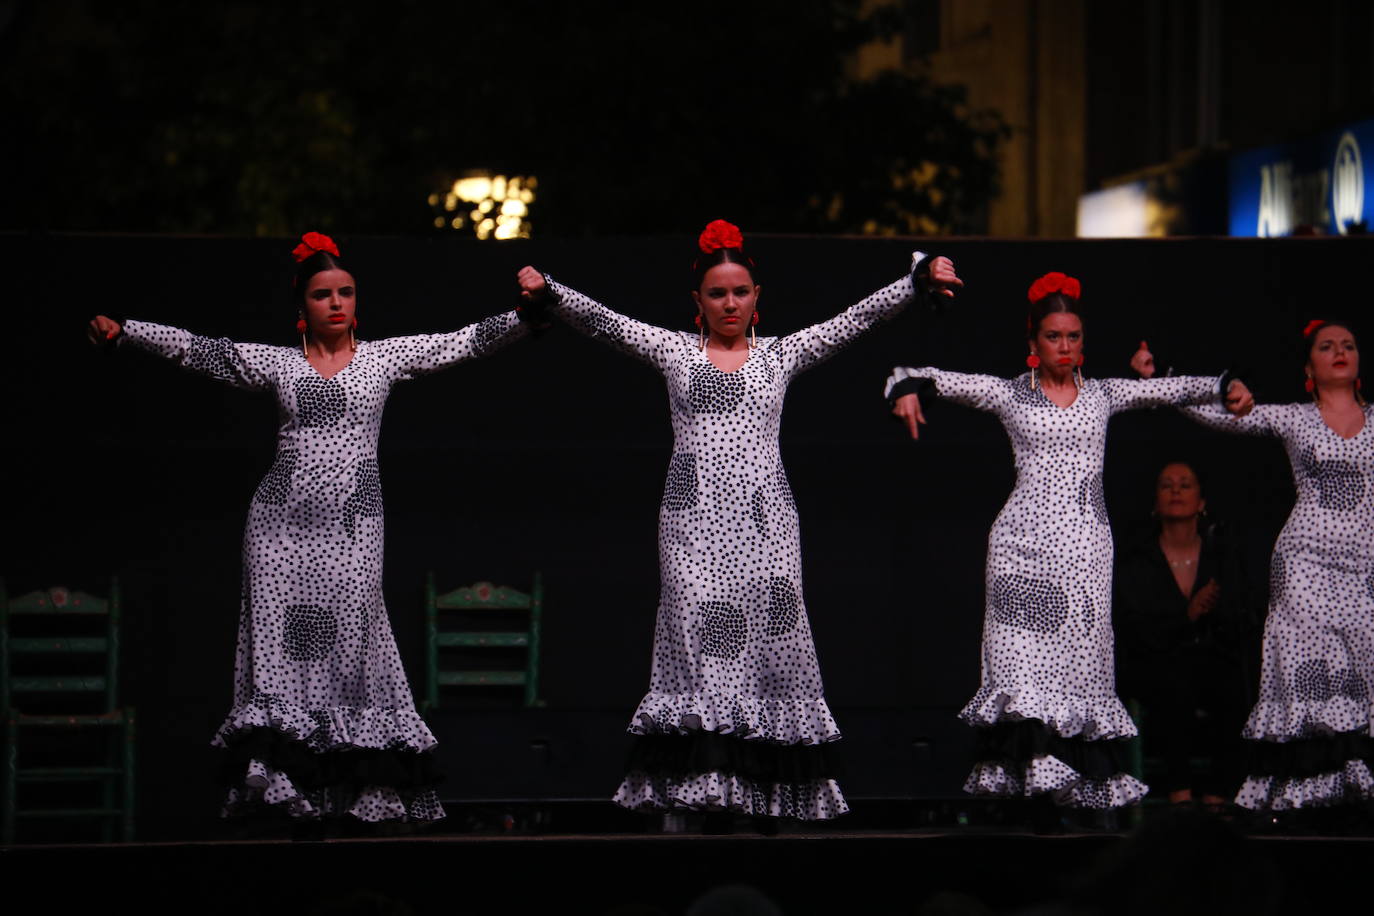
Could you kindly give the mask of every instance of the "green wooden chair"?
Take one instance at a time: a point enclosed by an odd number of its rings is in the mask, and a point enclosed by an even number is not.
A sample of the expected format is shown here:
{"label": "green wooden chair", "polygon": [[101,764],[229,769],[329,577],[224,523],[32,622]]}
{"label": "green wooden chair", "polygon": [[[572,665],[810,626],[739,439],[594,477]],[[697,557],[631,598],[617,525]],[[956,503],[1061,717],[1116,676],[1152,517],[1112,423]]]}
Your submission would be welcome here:
{"label": "green wooden chair", "polygon": [[[523,706],[528,707],[542,705],[539,696],[539,670],[543,600],[541,575],[536,571],[529,594],[483,581],[440,594],[437,589],[435,573],[431,572],[427,576],[426,599],[426,640],[427,686],[423,707],[426,711],[440,708],[440,687],[475,688],[504,687],[523,688]],[[524,649],[524,668],[499,668],[475,663],[471,660],[499,654],[510,656],[514,650]],[[518,619],[520,623],[495,629],[456,628],[455,617],[493,619]],[[460,665],[453,656],[461,654],[467,662]]]}
{"label": "green wooden chair", "polygon": [[[58,586],[10,598],[0,582],[0,708],[6,719],[6,761],[4,778],[2,839],[5,844],[14,843],[17,820],[33,818],[75,818],[101,821],[105,841],[134,839],[134,759],[135,709],[117,706],[120,609],[118,582],[112,579],[107,599]],[[20,807],[20,785],[45,783],[90,785],[91,798],[102,797],[103,803],[86,802],[78,807]],[[43,765],[21,766],[20,757],[26,734],[36,739],[36,731],[60,734],[60,740],[49,743]],[[93,736],[90,743],[76,740],[79,733]],[[51,748],[59,749],[55,760]]]}

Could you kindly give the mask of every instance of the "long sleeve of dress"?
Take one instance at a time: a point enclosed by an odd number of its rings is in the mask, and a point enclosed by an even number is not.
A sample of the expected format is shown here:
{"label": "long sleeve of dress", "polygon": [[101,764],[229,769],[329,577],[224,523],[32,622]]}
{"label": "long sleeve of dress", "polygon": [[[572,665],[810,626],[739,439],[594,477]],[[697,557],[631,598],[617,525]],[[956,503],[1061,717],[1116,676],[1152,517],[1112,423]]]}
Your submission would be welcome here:
{"label": "long sleeve of dress", "polygon": [[1260,436],[1283,436],[1288,429],[1288,405],[1258,405],[1245,417],[1237,417],[1215,405],[1193,406],[1185,407],[1181,412],[1199,424],[1220,432]]}
{"label": "long sleeve of dress", "polygon": [[668,364],[669,355],[684,346],[685,335],[637,320],[617,312],[580,293],[552,280],[547,280],[553,299],[550,311],[581,333],[604,342],[628,354],[639,358],[663,370]]}
{"label": "long sleeve of dress", "polygon": [[784,370],[790,378],[828,358],[871,329],[901,312],[917,296],[913,278],[909,275],[881,289],[829,319],[802,329],[784,337],[778,342]]}
{"label": "long sleeve of dress", "polygon": [[1167,378],[1135,379],[1109,378],[1100,380],[1112,414],[1122,411],[1162,405],[1186,406],[1214,402],[1218,399],[1220,379],[1198,376],[1179,376]]}
{"label": "long sleeve of dress", "polygon": [[903,387],[903,383],[909,380],[927,380],[934,384],[936,393],[940,398],[965,406],[1000,414],[1013,400],[1013,389],[1011,381],[994,376],[951,372],[928,367],[914,368],[896,367],[885,385],[884,396],[891,398]]}
{"label": "long sleeve of dress", "polygon": [[527,332],[527,325],[519,320],[514,310],[492,316],[451,333],[404,336],[374,341],[369,344],[377,348],[397,379],[404,380],[432,373],[467,360],[484,357],[525,336]]}
{"label": "long sleeve of dress", "polygon": [[192,372],[207,376],[235,387],[251,390],[263,390],[272,387],[282,348],[268,345],[236,343],[226,338],[205,337],[179,328],[139,321],[131,320],[123,324],[119,344],[131,346],[169,360]]}

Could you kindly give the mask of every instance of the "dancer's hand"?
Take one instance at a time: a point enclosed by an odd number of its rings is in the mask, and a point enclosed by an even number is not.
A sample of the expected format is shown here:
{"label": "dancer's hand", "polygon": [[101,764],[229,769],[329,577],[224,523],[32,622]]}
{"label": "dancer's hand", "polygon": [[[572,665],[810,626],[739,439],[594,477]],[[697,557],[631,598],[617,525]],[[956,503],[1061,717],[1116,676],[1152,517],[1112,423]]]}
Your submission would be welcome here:
{"label": "dancer's hand", "polygon": [[954,297],[956,288],[961,288],[965,283],[956,275],[953,263],[947,256],[937,256],[931,260],[928,269],[928,279],[931,290],[935,294],[950,298]]}
{"label": "dancer's hand", "polygon": [[1189,603],[1187,613],[1190,621],[1195,621],[1200,617],[1214,609],[1219,600],[1220,592],[1219,586],[1215,579],[1210,579],[1204,587],[1195,594]]}
{"label": "dancer's hand", "polygon": [[1131,368],[1141,377],[1145,379],[1152,378],[1155,372],[1154,358],[1148,347],[1147,341],[1141,340],[1139,348],[1132,357],[1130,361]]}
{"label": "dancer's hand", "polygon": [[521,289],[521,297],[527,301],[534,301],[544,295],[547,291],[547,285],[543,273],[531,266],[525,266],[518,272],[517,281]]}
{"label": "dancer's hand", "polygon": [[1224,399],[1225,408],[1235,416],[1242,417],[1248,414],[1254,407],[1254,399],[1248,387],[1238,379],[1233,379],[1229,384]]}
{"label": "dancer's hand", "polygon": [[103,315],[98,315],[89,322],[87,332],[88,340],[94,345],[104,345],[115,339],[122,331],[121,324]]}
{"label": "dancer's hand", "polygon": [[897,398],[892,409],[892,413],[903,421],[913,439],[919,439],[918,425],[927,423],[923,415],[918,394],[908,394]]}

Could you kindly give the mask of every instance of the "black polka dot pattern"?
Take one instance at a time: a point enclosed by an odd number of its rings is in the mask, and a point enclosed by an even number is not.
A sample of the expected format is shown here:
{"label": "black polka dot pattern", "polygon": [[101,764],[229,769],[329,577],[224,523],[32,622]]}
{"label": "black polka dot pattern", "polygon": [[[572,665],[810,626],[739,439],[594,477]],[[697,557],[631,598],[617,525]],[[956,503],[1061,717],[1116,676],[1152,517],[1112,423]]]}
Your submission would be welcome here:
{"label": "black polka dot pattern", "polygon": [[1287,579],[1287,568],[1283,552],[1276,548],[1271,555],[1269,573],[1269,594],[1271,602],[1281,602],[1286,595]]}
{"label": "black polka dot pattern", "polygon": [[[1326,425],[1314,404],[1261,405],[1239,420],[1210,407],[1187,410],[1192,418],[1219,431],[1280,437],[1292,466],[1297,499],[1275,545],[1271,561],[1268,616],[1265,623],[1258,700],[1242,733],[1249,740],[1281,743],[1298,740],[1314,747],[1345,733],[1372,733],[1374,718],[1368,698],[1368,682],[1374,675],[1374,518],[1374,409],[1366,408],[1364,425],[1354,437],[1343,438]],[[1374,776],[1366,760],[1352,759],[1330,772],[1302,776],[1250,773],[1235,800],[1250,809],[1284,810],[1374,799]]]}
{"label": "black polka dot pattern", "polygon": [[1069,615],[1069,604],[1063,590],[1056,584],[1015,574],[999,574],[993,578],[991,604],[993,617],[1001,623],[1039,633],[1053,633],[1059,630]]}
{"label": "black polka dot pattern", "polygon": [[279,450],[269,471],[257,487],[254,499],[261,503],[280,506],[286,504],[288,495],[291,491],[291,480],[296,466],[298,453],[296,449],[285,448]]}
{"label": "black polka dot pattern", "polygon": [[[1215,379],[1184,377],[1148,380],[1087,379],[1072,405],[1062,409],[1029,385],[1029,374],[1011,380],[924,368],[897,368],[889,380],[887,391],[909,377],[932,379],[940,397],[996,414],[1010,437],[1017,471],[1016,485],[989,534],[981,686],[959,715],[975,728],[1022,720],[1039,720],[1060,738],[1088,741],[1111,740],[1136,735],[1136,728],[1116,695],[1110,597],[1113,544],[1102,495],[1102,470],[1108,421],[1116,411],[1167,403],[1199,403],[1217,399]],[[1049,795],[1057,804],[1086,807],[1114,807],[1136,802],[1148,789],[1124,771],[1105,779],[1089,779],[1058,758],[1048,754],[1023,761],[978,761],[964,786],[971,793],[1006,795]]]}
{"label": "black polka dot pattern", "polygon": [[671,458],[662,503],[663,507],[671,511],[680,511],[696,507],[698,497],[697,476],[695,455],[675,452]]}
{"label": "black polka dot pattern", "polygon": [[343,517],[343,525],[350,538],[355,537],[357,532],[357,522],[359,518],[380,518],[382,514],[382,502],[379,465],[375,458],[368,458],[358,461],[355,488],[345,501]]}
{"label": "black polka dot pattern", "polygon": [[763,488],[754,490],[750,503],[750,514],[756,529],[760,535],[766,538],[768,534],[768,523],[766,499]]}
{"label": "black polka dot pattern", "polygon": [[701,602],[698,607],[701,621],[701,650],[704,655],[733,660],[739,657],[748,639],[748,630],[743,610],[721,601]]}
{"label": "black polka dot pattern", "polygon": [[346,398],[342,386],[334,379],[328,380],[315,376],[298,378],[294,382],[298,422],[302,427],[317,426],[335,426],[343,420],[346,408]]}
{"label": "black polka dot pattern", "polygon": [[231,342],[225,339],[203,337],[198,335],[192,335],[185,359],[185,365],[188,370],[214,377],[220,377],[234,372],[235,368],[236,353]]}
{"label": "black polka dot pattern", "polygon": [[[120,341],[240,388],[275,392],[281,418],[276,459],[254,494],[244,541],[244,572],[233,707],[213,739],[216,746],[229,747],[245,734],[268,730],[320,754],[362,750],[420,754],[434,749],[435,737],[417,714],[382,600],[382,526],[362,521],[382,516],[382,500],[376,451],[383,409],[393,384],[483,354],[526,333],[513,312],[454,333],[360,342],[349,365],[328,380],[319,375],[296,347],[277,347],[208,339],[173,328],[129,320]],[[433,789],[380,785],[304,788],[271,759],[251,759],[240,783],[229,789],[226,814],[270,804],[294,816],[349,815],[366,821],[441,818],[444,814]]]}
{"label": "black polka dot pattern", "polygon": [[1322,508],[1348,512],[1356,509],[1365,499],[1366,479],[1353,462],[1339,459],[1318,460],[1315,447],[1310,447],[1303,453],[1301,462],[1297,466],[1297,476],[1304,478],[1316,487],[1319,504]]}
{"label": "black polka dot pattern", "polygon": [[693,365],[690,371],[690,402],[692,410],[698,413],[733,413],[745,395],[744,379],[736,373],[723,373],[713,365]]}
{"label": "black polka dot pattern", "polygon": [[768,636],[782,636],[792,631],[800,618],[801,602],[797,589],[789,580],[781,577],[773,577],[769,583],[768,623],[765,631]]}
{"label": "black polka dot pattern", "polygon": [[[907,277],[826,322],[782,338],[761,338],[740,369],[723,373],[699,347],[699,334],[664,330],[622,316],[557,283],[550,283],[557,300],[554,313],[579,329],[655,366],[667,381],[675,444],[660,512],[660,593],[650,687],[631,720],[633,734],[687,736],[700,731],[783,745],[817,745],[841,737],[826,702],[802,593],[800,538],[795,506],[782,468],[778,437],[784,395],[791,379],[903,307],[914,292]],[[835,816],[848,810],[835,779],[762,785],[728,772],[670,774],[631,771],[614,798],[630,808],[725,808],[757,814],[815,819]]]}
{"label": "black polka dot pattern", "polygon": [[323,607],[312,605],[293,605],[285,608],[285,616],[283,632],[287,658],[297,661],[318,661],[329,657],[334,647],[338,628],[334,616]]}
{"label": "black polka dot pattern", "polygon": [[1108,523],[1103,484],[1103,474],[1099,471],[1085,478],[1080,485],[1079,492],[1079,501],[1080,511],[1087,513],[1091,512],[1098,522],[1102,524]]}

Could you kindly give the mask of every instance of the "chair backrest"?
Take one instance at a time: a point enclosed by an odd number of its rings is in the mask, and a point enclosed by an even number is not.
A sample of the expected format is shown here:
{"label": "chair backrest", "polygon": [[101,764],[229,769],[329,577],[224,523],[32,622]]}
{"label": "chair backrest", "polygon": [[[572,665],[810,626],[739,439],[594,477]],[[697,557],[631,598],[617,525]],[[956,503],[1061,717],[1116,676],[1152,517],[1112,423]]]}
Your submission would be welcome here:
{"label": "chair backrest", "polygon": [[[117,701],[120,618],[120,593],[117,579],[112,579],[108,598],[59,586],[33,591],[11,598],[0,582],[0,709],[6,714],[15,707],[16,696],[29,695],[99,697],[102,713],[114,710]],[[17,673],[14,659],[23,656],[50,659],[42,674]],[[103,656],[102,674],[91,673],[95,665],[77,665],[75,657]],[[90,621],[91,626],[79,629],[72,625],[74,618]]]}
{"label": "chair backrest", "polygon": [[[527,664],[523,680],[525,705],[535,705],[538,695],[538,670],[541,638],[543,597],[541,573],[534,572],[531,589],[528,593],[506,586],[496,586],[489,582],[480,582],[441,593],[437,591],[435,574],[431,571],[426,578],[426,651],[427,673],[426,706],[438,707],[439,646],[460,644],[467,647],[496,648],[523,647],[527,652]],[[527,612],[527,625],[516,628],[503,626],[501,632],[471,634],[475,639],[455,641],[456,631],[449,630],[446,637],[440,625],[440,610],[482,613]]]}

